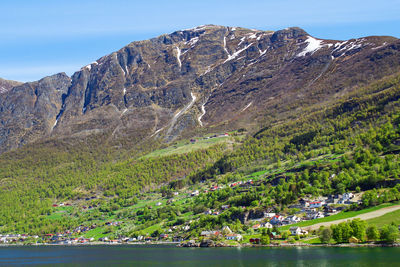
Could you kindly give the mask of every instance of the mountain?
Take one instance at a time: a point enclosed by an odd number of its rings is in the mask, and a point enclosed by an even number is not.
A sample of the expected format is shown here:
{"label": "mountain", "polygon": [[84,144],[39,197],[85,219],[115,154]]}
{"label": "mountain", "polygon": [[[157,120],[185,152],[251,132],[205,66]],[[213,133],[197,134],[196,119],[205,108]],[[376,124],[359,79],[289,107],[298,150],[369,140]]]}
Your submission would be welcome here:
{"label": "mountain", "polygon": [[398,72],[400,67],[400,41],[392,37],[368,37],[343,41],[315,39],[300,28],[290,28],[274,32],[222,26],[207,25],[163,35],[149,40],[135,42],[84,67],[70,77],[62,73],[44,78],[36,82],[7,87],[7,93],[0,94],[0,153],[37,141],[52,140],[68,140],[72,142],[89,138],[114,144],[127,139],[133,147],[141,142],[156,139],[160,142],[169,142],[184,136],[190,136],[198,132],[228,131],[243,127],[248,129],[257,130],[262,126],[298,115],[314,105],[318,107],[330,105],[361,86]]}
{"label": "mountain", "polygon": [[0,78],[0,94],[3,94],[10,90],[13,87],[22,84],[21,82],[15,81],[7,80]]}
{"label": "mountain", "polygon": [[355,210],[400,200],[400,41],[393,37],[368,37],[343,41],[316,39],[297,27],[274,32],[206,25],[131,44],[84,67],[70,77],[62,73],[24,84],[2,81],[3,89],[0,98],[0,234],[16,233],[48,236],[55,233],[76,237],[117,238],[167,234],[195,240],[203,230],[221,230],[225,226],[250,238],[254,233],[249,227],[266,213],[295,214],[303,218],[307,215],[298,209],[301,199],[315,200],[345,193],[356,195],[357,200],[345,208]]}

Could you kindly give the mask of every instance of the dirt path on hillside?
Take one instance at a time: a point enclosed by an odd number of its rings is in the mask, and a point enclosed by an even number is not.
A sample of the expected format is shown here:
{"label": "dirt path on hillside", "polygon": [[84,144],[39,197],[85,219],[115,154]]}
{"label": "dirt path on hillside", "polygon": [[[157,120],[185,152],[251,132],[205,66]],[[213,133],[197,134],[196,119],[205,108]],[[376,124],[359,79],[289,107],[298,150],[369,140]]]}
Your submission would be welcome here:
{"label": "dirt path on hillside", "polygon": [[373,219],[371,218],[379,217],[386,214],[387,213],[395,211],[400,209],[400,205],[395,205],[397,206],[392,206],[383,208],[378,210],[367,213],[362,214],[352,217],[344,219],[341,219],[329,222],[320,223],[313,225],[305,227],[304,228],[308,230],[315,230],[319,228],[321,226],[329,226],[333,224],[336,224],[357,218],[364,220]]}

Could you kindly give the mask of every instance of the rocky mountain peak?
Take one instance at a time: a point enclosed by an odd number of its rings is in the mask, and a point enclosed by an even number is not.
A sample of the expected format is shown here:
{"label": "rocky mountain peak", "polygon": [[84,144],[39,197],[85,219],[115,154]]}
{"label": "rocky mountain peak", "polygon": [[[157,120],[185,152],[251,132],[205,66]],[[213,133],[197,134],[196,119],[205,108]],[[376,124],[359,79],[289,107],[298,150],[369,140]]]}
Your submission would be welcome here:
{"label": "rocky mountain peak", "polygon": [[13,88],[15,86],[22,84],[22,83],[17,81],[7,80],[0,78],[0,94],[6,93],[7,92]]}
{"label": "rocky mountain peak", "polygon": [[84,138],[95,135],[108,136],[108,141],[129,138],[133,143],[155,137],[163,141],[174,140],[183,134],[199,130],[216,129],[230,130],[239,127],[257,127],[260,120],[289,111],[291,106],[299,106],[326,101],[343,90],[351,91],[356,85],[399,71],[399,40],[389,37],[372,37],[343,41],[323,40],[312,37],[303,30],[295,27],[273,32],[212,25],[203,25],[195,28],[177,31],[147,40],[134,42],[82,68],[70,78],[64,74],[57,74],[33,83],[27,83],[13,88],[6,94],[0,94],[0,107],[4,112],[0,113],[0,143],[3,151],[42,138]]}

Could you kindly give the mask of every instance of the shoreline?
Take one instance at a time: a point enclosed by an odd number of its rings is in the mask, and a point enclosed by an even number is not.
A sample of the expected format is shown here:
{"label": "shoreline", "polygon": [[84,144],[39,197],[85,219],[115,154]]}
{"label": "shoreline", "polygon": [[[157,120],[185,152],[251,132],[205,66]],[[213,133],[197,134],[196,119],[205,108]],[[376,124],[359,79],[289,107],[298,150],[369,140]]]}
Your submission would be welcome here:
{"label": "shoreline", "polygon": [[[363,248],[367,247],[371,248],[376,247],[400,247],[400,243],[395,243],[391,244],[387,243],[363,243],[359,244],[355,243],[329,244],[317,244],[295,243],[291,244],[285,243],[283,244],[270,244],[266,245],[256,244],[243,244],[235,245],[219,244],[212,246],[207,246],[207,248],[235,247],[240,248],[260,248],[265,247],[274,248],[297,247],[329,247],[356,248],[358,247]],[[15,247],[40,247],[44,246],[67,247],[79,247],[102,246],[172,246],[184,248],[201,248],[200,244],[196,244],[193,246],[187,246],[183,243],[177,242],[162,242],[150,243],[146,242],[124,243],[116,243],[93,242],[81,244],[78,243],[74,244],[54,244],[48,243],[26,244],[21,243],[19,244],[0,244],[0,248]]]}

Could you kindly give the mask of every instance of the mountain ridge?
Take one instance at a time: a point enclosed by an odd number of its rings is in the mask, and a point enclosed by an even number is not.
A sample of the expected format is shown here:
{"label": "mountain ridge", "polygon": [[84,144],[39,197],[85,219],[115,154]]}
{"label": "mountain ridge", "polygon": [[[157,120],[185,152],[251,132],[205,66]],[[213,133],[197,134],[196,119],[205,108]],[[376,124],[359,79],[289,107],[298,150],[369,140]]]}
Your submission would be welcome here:
{"label": "mountain ridge", "polygon": [[[113,140],[135,136],[133,144],[149,136],[166,141],[174,140],[186,132],[213,127],[228,130],[242,127],[257,128],[272,116],[293,112],[290,107],[330,100],[332,96],[338,97],[343,90],[351,91],[360,83],[365,83],[399,71],[399,40],[393,37],[367,37],[342,41],[316,39],[299,28],[295,27],[273,32],[212,25],[204,25],[192,29],[177,31],[150,39],[131,43],[117,51],[105,56],[75,72],[71,78],[58,74],[45,78],[54,82],[50,87],[59,87],[57,78],[64,88],[53,90],[45,103],[39,101],[37,105],[42,106],[36,112],[48,114],[38,114],[37,128],[28,125],[32,118],[16,110],[1,114],[0,136],[1,152],[16,148],[28,143],[45,138],[85,138],[92,135],[107,135]],[[0,96],[0,109],[5,110],[16,106],[9,104],[18,101],[22,106],[31,107],[25,103],[35,103],[36,94],[30,93],[31,99],[14,97],[24,85],[12,88],[5,96]],[[25,88],[39,86],[41,81],[31,83]],[[34,106],[25,113],[36,113]],[[20,116],[11,116],[16,111]],[[71,83],[65,89],[69,78]]]}

